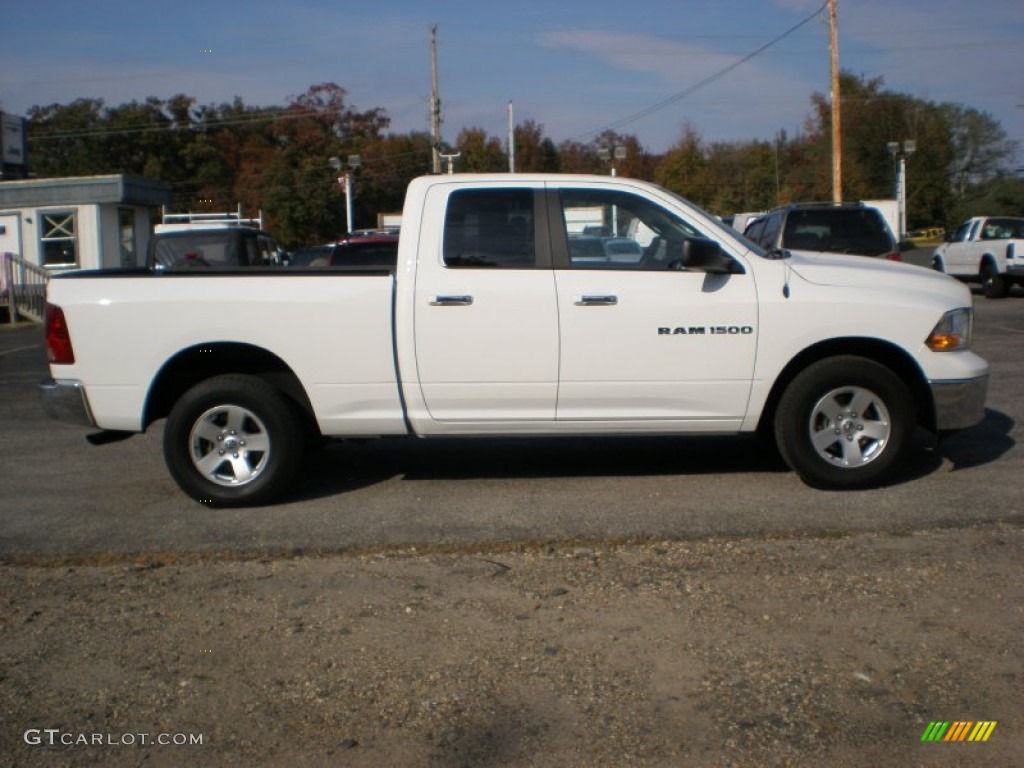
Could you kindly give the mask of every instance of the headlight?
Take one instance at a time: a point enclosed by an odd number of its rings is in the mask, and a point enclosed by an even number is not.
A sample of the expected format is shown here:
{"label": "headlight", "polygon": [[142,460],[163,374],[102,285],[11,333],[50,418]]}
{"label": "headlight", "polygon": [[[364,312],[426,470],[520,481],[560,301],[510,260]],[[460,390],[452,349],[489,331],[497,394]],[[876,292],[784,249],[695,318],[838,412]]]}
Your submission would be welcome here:
{"label": "headlight", "polygon": [[969,308],[962,308],[946,312],[925,341],[926,345],[933,351],[939,352],[968,349],[971,345],[973,318],[973,311]]}

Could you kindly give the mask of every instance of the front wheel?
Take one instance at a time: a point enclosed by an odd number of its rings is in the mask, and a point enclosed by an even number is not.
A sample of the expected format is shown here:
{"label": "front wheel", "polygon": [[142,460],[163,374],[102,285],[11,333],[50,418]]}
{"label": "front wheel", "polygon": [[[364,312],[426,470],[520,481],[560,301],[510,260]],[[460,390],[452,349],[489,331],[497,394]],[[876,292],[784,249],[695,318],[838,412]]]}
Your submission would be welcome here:
{"label": "front wheel", "polygon": [[914,427],[914,407],[910,393],[899,377],[886,367],[869,359],[852,356],[840,356],[819,361],[797,375],[784,392],[776,412],[775,433],[779,450],[787,464],[812,486],[836,490],[866,488],[881,484],[892,472],[904,454]]}
{"label": "front wheel", "polygon": [[291,404],[281,392],[258,377],[231,374],[213,377],[189,389],[171,409],[164,431],[164,456],[170,473],[182,490],[197,500],[216,506],[240,506],[266,503],[285,489],[300,465],[303,451],[303,430]]}

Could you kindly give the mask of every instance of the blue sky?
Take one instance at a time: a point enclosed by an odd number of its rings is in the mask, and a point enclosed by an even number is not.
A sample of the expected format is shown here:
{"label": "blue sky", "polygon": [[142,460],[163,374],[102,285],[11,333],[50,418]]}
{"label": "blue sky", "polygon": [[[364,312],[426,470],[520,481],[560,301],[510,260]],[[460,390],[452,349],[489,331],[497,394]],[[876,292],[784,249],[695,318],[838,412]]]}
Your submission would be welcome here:
{"label": "blue sky", "polygon": [[[738,61],[812,15],[825,0],[592,0],[586,2],[455,0],[305,0],[277,2],[111,0],[22,2],[5,1],[2,17],[3,43],[0,47],[0,104],[5,112],[22,114],[34,104],[67,103],[78,97],[101,97],[108,105],[186,92],[202,105],[240,98],[252,106],[280,105],[318,82],[334,82],[348,90],[348,104],[359,110],[384,107],[396,132],[429,129],[429,27],[437,24],[444,139],[452,141],[462,127],[480,127],[497,136],[505,135],[507,102],[513,101],[516,119],[537,121],[552,140],[583,140],[681,92]],[[883,76],[887,88],[928,100],[957,102],[992,113],[1012,139],[1024,142],[1024,6],[1019,0],[838,0],[841,66],[868,77]],[[810,112],[810,96],[829,89],[828,25],[822,16],[711,84],[665,108],[617,128],[655,152],[667,149],[690,123],[707,141],[768,139],[781,129],[795,135]]]}

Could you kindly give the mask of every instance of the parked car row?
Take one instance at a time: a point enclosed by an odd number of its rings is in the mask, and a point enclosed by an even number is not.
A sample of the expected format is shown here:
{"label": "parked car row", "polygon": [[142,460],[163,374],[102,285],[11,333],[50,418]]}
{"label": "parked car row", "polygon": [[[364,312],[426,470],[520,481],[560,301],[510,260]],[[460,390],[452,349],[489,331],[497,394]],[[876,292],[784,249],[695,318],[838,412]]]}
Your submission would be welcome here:
{"label": "parked car row", "polygon": [[[206,219],[160,225],[149,243],[148,265],[158,270],[201,267],[218,268],[286,265],[293,268],[391,269],[397,264],[398,229],[357,230],[337,242],[301,248],[287,255],[269,235],[248,221],[230,217],[213,221]],[[850,254],[900,261],[903,245],[894,236],[880,209],[863,203],[820,203],[786,204],[738,223],[747,239],[770,251],[785,251],[810,255],[833,253]],[[963,224],[935,250],[931,266],[965,282],[980,282],[987,298],[1003,298],[1015,283],[1024,284],[1024,217],[974,217]],[[669,252],[669,244],[630,223],[631,219],[621,211],[613,215],[622,229],[594,225],[568,233],[567,244],[571,264],[586,268],[664,268],[665,264],[682,263]],[[592,206],[581,208],[581,220],[592,214]]]}

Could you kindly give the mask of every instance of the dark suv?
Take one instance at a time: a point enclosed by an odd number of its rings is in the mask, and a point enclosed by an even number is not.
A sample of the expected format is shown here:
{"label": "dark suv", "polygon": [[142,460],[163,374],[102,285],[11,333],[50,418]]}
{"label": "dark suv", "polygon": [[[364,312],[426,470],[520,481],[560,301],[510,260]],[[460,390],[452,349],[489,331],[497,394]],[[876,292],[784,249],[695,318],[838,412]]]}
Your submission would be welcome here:
{"label": "dark suv", "polygon": [[808,203],[781,206],[752,221],[744,231],[746,237],[767,249],[778,248],[794,251],[842,253],[884,258],[897,261],[901,260],[899,247],[881,212],[876,208],[859,203],[834,204],[830,203]]}

